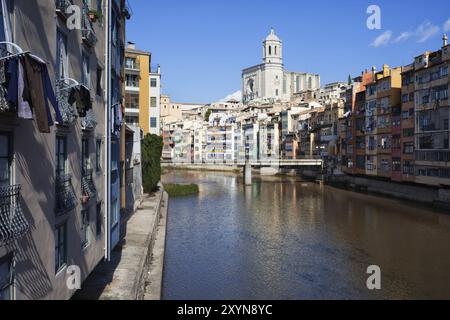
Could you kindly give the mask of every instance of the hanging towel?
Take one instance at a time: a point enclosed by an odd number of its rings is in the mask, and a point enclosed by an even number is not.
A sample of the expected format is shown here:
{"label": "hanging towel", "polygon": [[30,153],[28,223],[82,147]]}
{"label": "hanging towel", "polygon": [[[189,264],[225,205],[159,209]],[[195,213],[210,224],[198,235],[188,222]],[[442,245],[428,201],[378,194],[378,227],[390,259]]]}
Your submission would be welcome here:
{"label": "hanging towel", "polygon": [[25,78],[24,70],[22,64],[22,63],[19,59],[18,68],[18,117],[21,118],[30,120],[33,119],[33,116],[30,105],[28,102],[23,99],[23,95],[25,88]]}
{"label": "hanging towel", "polygon": [[43,133],[50,133],[50,126],[53,125],[53,121],[48,103],[49,100],[54,109],[56,116],[56,121],[62,124],[62,119],[54,92],[52,88],[46,64],[40,60],[31,55],[28,54],[23,56],[23,65],[26,77],[25,86],[23,94],[23,99],[28,102],[29,102],[34,112],[39,131]]}

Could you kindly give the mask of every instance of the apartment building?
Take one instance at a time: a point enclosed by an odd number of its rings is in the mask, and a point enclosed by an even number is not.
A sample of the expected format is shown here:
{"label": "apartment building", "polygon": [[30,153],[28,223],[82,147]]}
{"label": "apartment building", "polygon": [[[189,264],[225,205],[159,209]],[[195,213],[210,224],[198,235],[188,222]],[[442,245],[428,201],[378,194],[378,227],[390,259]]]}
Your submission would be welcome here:
{"label": "apartment building", "polygon": [[137,49],[134,43],[129,42],[125,51],[125,122],[132,125],[138,125],[143,131],[145,135],[150,133],[150,71],[151,53]]}
{"label": "apartment building", "polygon": [[415,113],[415,182],[435,186],[450,186],[450,147],[449,143],[450,137],[450,129],[449,125],[450,111],[448,95],[449,83],[450,46],[448,44],[447,36],[443,36],[443,45],[441,49],[433,52],[427,52],[419,56],[414,59]]}
{"label": "apartment building", "polygon": [[[415,154],[414,150],[415,140],[415,88],[414,65],[412,64],[403,68],[402,77],[401,106],[401,167],[402,165],[401,173],[401,177],[400,181],[409,182],[415,182]],[[396,176],[392,176],[394,180],[399,181]]]}
{"label": "apartment building", "polygon": [[161,125],[160,121],[161,117],[161,69],[159,65],[155,66],[151,66],[150,71],[150,115],[149,113],[150,119],[150,128],[149,133],[156,135],[161,135]]}
{"label": "apartment building", "polygon": [[[399,164],[401,160],[399,157],[401,153],[400,144],[400,119],[398,118],[400,114],[401,88],[401,68],[390,69],[388,65],[383,65],[382,71],[376,74],[376,123],[375,123],[377,130],[375,139],[377,159],[377,176],[379,177],[391,179],[393,172],[393,159],[396,165],[395,170],[399,175],[401,171]],[[393,129],[395,132],[395,147],[393,143]],[[398,157],[393,158],[394,153]],[[395,116],[396,121],[393,120]]]}
{"label": "apartment building", "polygon": [[[105,139],[106,133],[105,112],[110,108],[116,111],[119,119],[120,108],[113,105],[105,90],[114,87],[109,77],[109,62],[120,61],[120,49],[126,13],[124,1],[90,1],[89,5],[84,1],[39,1],[17,0],[2,2],[1,26],[0,39],[8,42],[0,44],[0,72],[5,71],[5,65],[21,74],[31,93],[28,99],[20,100],[24,95],[19,94],[17,102],[6,102],[5,95],[13,90],[6,81],[2,81],[2,105],[0,112],[0,137],[2,178],[0,189],[1,216],[0,221],[0,299],[30,300],[35,299],[69,299],[76,291],[67,286],[67,280],[73,270],[79,268],[83,282],[99,262],[107,256],[114,244],[111,237],[115,219],[120,217],[114,206],[107,207],[108,196],[119,194],[111,180],[105,178],[110,164],[107,157],[109,145]],[[67,27],[66,7],[72,4],[77,5],[82,9],[81,30],[72,30]],[[105,53],[107,29],[107,21],[112,19],[116,37],[110,52]],[[30,64],[36,67],[42,80],[23,74]],[[87,12],[92,9],[103,12],[105,19],[90,19]],[[118,89],[117,103],[120,107],[120,81],[115,78]],[[118,159],[119,153],[112,152],[112,159]],[[120,72],[120,63],[114,66]],[[114,121],[115,125],[120,126],[120,121]],[[51,109],[45,106],[50,101]]]}

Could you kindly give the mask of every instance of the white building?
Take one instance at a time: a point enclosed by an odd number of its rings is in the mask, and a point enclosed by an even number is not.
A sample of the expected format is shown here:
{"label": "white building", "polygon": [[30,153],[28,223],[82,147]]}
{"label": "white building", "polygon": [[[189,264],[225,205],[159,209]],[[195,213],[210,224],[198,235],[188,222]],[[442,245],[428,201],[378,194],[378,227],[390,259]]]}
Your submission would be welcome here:
{"label": "white building", "polygon": [[271,32],[263,42],[263,63],[243,70],[242,73],[242,95],[243,103],[256,102],[278,101],[289,102],[294,94],[306,90],[316,90],[320,89],[320,76],[313,74],[285,71],[283,63],[283,51],[282,42],[276,35],[272,28]]}
{"label": "white building", "polygon": [[160,121],[161,117],[161,73],[160,66],[158,66],[155,72],[150,71],[150,132],[151,134],[160,135],[161,133],[161,125]]}
{"label": "white building", "polygon": [[348,84],[343,82],[335,82],[327,84],[322,88],[321,88],[318,94],[318,102],[324,105],[325,104],[335,102],[340,99],[345,98],[345,94],[347,89],[348,89]]}

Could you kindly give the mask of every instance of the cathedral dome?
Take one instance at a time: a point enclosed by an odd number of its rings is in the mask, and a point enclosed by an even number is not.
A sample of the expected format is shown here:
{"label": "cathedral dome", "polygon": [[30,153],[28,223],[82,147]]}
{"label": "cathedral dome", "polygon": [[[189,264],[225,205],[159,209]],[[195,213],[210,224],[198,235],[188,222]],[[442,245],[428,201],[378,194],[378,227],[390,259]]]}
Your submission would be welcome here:
{"label": "cathedral dome", "polygon": [[280,40],[276,34],[275,33],[273,28],[272,27],[270,34],[266,37],[265,41],[280,41]]}

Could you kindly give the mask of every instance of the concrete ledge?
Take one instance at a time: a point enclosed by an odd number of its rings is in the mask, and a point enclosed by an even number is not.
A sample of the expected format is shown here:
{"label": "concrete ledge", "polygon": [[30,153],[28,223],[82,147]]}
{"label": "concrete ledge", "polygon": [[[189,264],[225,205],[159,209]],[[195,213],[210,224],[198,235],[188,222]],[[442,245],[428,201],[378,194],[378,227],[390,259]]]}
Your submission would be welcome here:
{"label": "concrete ledge", "polygon": [[143,200],[137,211],[132,215],[128,219],[123,225],[124,229],[124,236],[119,244],[113,251],[109,262],[105,261],[101,262],[82,285],[82,289],[76,293],[73,299],[78,300],[138,300],[144,298],[145,286],[148,268],[151,259],[152,251],[161,214],[160,213],[163,197],[165,193],[161,184],[160,190],[154,194],[150,195],[144,195]]}
{"label": "concrete ledge", "polygon": [[167,193],[164,193],[162,206],[161,207],[161,216],[159,225],[156,234],[156,238],[155,243],[153,249],[151,262],[149,268],[147,275],[146,287],[145,291],[144,300],[160,300],[162,296],[162,292],[163,270],[164,264],[165,244],[167,228],[168,204],[169,198]]}

